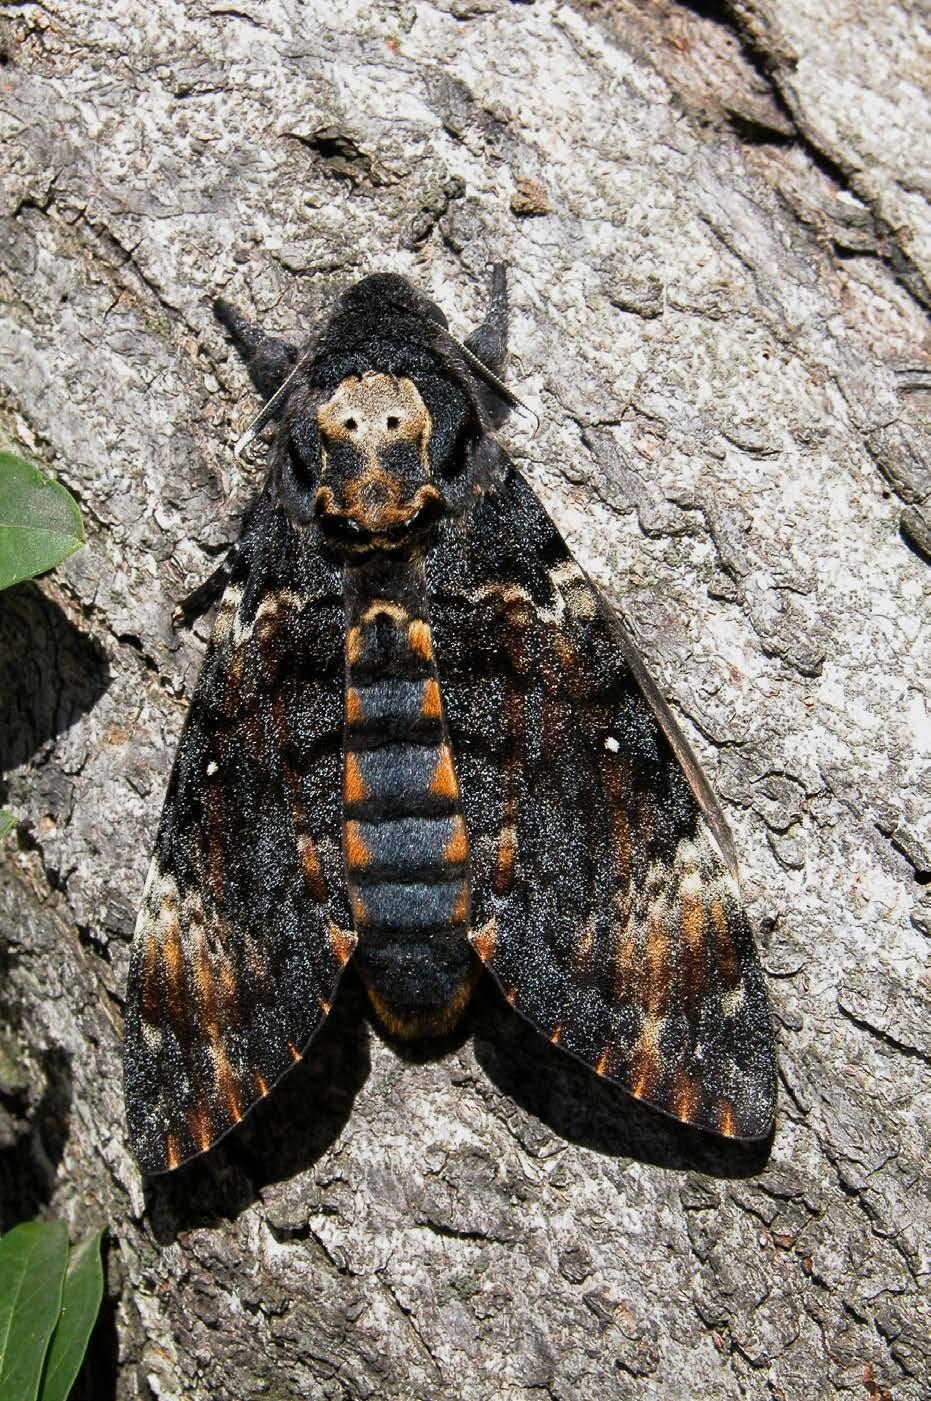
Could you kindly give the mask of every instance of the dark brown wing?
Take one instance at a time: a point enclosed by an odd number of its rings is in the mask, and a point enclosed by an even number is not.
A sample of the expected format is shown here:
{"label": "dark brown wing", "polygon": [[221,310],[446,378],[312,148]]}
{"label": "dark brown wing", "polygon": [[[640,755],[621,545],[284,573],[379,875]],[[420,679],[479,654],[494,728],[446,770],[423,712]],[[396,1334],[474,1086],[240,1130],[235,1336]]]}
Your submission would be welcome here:
{"label": "dark brown wing", "polygon": [[172,771],[132,950],[127,995],[123,1072],[132,1149],[147,1173],[165,1171],[208,1148],[247,1112],[298,1059],[329,1010],[339,976],[355,943],[342,876],[341,748],[343,716],[342,602],[339,575],[330,573],[282,511],[267,498],[260,502],[241,544],[239,563],[221,604]]}
{"label": "dark brown wing", "polygon": [[479,503],[466,535],[431,562],[430,581],[436,652],[469,828],[473,911],[472,943],[511,1003],[545,1036],[639,1098],[673,1117],[732,1137],[755,1140],[770,1132],[775,1104],[775,1061],[764,981],[734,880],[675,750],[658,719],[656,689],[648,700],[610,616],[527,485],[513,472],[497,494]]}

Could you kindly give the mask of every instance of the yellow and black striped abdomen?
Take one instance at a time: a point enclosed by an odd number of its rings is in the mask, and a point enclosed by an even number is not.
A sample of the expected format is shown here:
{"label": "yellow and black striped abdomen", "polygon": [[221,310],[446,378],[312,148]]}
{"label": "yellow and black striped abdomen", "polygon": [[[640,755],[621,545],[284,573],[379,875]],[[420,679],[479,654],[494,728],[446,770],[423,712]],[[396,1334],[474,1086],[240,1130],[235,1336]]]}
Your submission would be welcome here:
{"label": "yellow and black striped abdomen", "polygon": [[415,562],[398,562],[372,576],[364,566],[347,569],[346,689],[344,746],[344,844],[348,889],[359,943],[355,958],[378,1015],[391,1033],[404,1037],[438,1034],[453,1026],[471,994],[478,967],[467,941],[470,905],[467,832],[454,761],[443,714],[421,567]]}

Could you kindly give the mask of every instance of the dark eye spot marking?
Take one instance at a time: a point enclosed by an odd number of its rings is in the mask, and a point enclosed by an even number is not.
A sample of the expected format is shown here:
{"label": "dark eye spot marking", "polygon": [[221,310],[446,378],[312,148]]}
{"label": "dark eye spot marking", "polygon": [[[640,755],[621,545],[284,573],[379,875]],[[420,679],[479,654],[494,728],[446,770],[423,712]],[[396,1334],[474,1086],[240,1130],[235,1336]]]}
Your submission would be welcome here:
{"label": "dark eye spot marking", "polygon": [[387,426],[388,430],[393,430],[399,428],[400,419],[396,416],[390,414],[387,418]]}
{"label": "dark eye spot marking", "polygon": [[357,427],[357,423],[355,419],[349,416],[344,422],[344,427],[350,432],[354,432]]}

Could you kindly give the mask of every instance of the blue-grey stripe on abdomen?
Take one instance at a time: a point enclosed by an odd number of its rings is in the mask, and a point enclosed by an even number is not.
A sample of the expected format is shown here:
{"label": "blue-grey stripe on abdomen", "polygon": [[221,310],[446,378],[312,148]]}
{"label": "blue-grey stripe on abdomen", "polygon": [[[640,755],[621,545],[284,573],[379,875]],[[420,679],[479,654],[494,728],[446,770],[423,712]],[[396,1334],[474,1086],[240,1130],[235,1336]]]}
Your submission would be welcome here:
{"label": "blue-grey stripe on abdomen", "polygon": [[344,749],[344,846],[348,891],[359,941],[355,958],[377,1012],[390,1031],[406,1036],[438,1033],[454,1023],[470,995],[478,966],[467,940],[469,913],[468,837],[433,652],[422,567],[415,562],[379,563],[375,579],[364,565],[346,568],[347,625]]}

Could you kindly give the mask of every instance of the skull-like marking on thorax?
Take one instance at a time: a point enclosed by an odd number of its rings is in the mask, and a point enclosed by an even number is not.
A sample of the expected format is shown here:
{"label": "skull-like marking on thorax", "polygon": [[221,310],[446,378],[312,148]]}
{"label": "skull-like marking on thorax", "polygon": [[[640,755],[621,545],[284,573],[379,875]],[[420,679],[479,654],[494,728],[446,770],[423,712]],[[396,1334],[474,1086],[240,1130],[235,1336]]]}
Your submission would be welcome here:
{"label": "skull-like marking on thorax", "polygon": [[321,442],[321,477],[314,504],[317,516],[324,523],[340,518],[371,536],[409,529],[428,506],[434,510],[444,505],[442,494],[432,482],[429,451],[432,425],[430,413],[412,380],[369,371],[360,377],[348,375],[316,413]]}

